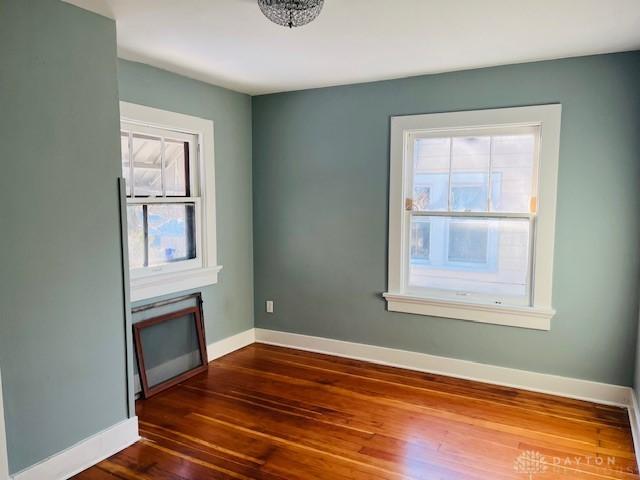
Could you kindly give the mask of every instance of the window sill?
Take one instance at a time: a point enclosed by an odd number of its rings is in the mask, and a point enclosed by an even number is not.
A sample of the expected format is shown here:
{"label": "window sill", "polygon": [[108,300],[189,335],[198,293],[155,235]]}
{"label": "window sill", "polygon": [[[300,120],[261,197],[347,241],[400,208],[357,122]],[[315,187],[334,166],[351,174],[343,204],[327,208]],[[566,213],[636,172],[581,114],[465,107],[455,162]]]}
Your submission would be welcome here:
{"label": "window sill", "polygon": [[387,302],[387,307],[389,311],[458,319],[476,322],[541,330],[550,330],[551,318],[555,315],[555,310],[548,308],[482,304],[420,297],[403,294],[387,293],[382,294]]}
{"label": "window sill", "polygon": [[223,266],[214,266],[216,267],[198,268],[198,269],[167,273],[137,278],[132,278],[130,282],[131,302],[135,302],[169,294],[206,286],[216,284],[218,280],[218,274],[221,270]]}

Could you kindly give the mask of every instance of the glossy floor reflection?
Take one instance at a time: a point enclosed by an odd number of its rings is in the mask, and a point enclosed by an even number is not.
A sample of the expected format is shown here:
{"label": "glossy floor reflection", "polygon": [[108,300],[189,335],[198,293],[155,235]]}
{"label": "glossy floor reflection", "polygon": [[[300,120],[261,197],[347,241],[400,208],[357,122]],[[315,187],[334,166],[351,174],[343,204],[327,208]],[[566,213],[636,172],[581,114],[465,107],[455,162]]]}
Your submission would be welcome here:
{"label": "glossy floor reflection", "polygon": [[625,409],[366,363],[341,358],[264,345],[254,344],[211,363],[208,371],[137,406],[143,440],[74,478],[81,480],[120,479],[253,479],[276,480],[313,479],[493,479],[638,479],[630,427]]}

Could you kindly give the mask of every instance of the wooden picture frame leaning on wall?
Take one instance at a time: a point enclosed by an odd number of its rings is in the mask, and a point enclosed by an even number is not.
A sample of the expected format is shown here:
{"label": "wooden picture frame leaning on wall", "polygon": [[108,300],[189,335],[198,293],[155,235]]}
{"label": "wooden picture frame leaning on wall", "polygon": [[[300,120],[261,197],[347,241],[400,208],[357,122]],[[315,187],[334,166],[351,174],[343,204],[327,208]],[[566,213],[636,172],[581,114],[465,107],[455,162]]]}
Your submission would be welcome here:
{"label": "wooden picture frame leaning on wall", "polygon": [[[134,341],[142,391],[142,398],[148,398],[176,385],[198,374],[206,371],[208,367],[208,361],[204,329],[200,305],[182,309],[178,311],[165,314],[133,324]],[[155,385],[149,387],[147,372],[145,365],[144,350],[142,342],[142,331],[147,328],[179,318],[192,315],[197,334],[197,339],[200,359],[201,363],[196,367]]]}

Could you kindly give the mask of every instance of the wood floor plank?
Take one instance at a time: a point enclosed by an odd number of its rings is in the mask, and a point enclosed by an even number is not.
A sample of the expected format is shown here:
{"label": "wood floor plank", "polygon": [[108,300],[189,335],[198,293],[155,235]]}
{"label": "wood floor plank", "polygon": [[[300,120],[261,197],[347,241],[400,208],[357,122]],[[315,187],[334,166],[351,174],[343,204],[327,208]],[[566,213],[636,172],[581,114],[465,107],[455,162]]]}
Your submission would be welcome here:
{"label": "wood floor plank", "polygon": [[[309,368],[393,385],[401,385],[407,388],[435,393],[443,396],[458,397],[467,400],[470,395],[476,395],[480,390],[484,394],[476,400],[493,404],[508,405],[524,410],[528,410],[533,407],[549,416],[559,416],[563,418],[573,418],[591,423],[623,426],[627,424],[626,417],[618,416],[618,409],[570,399],[562,399],[569,403],[564,407],[560,401],[556,401],[552,407],[548,407],[545,402],[550,396],[531,392],[519,391],[504,387],[436,376],[418,372],[412,372],[408,375],[406,370],[376,365],[372,369],[368,363],[364,366],[355,364],[350,360],[341,358],[339,363],[321,358],[311,357],[302,359],[288,352],[278,351],[267,345],[260,346],[270,348],[269,360],[305,368]],[[443,378],[448,380],[445,389],[442,382]],[[611,415],[612,409],[615,415]]]}
{"label": "wood floor plank", "polygon": [[[491,413],[494,421],[510,424],[516,421],[521,426],[531,423],[538,425],[542,422],[549,424],[548,430],[556,429],[561,434],[568,428],[579,428],[589,438],[593,438],[600,426],[607,423],[594,419],[586,420],[564,415],[551,414],[546,411],[528,408],[503,402],[488,401],[483,398],[471,398],[467,396],[449,394],[402,383],[382,382],[378,379],[349,376],[343,372],[324,370],[319,372],[306,365],[282,364],[265,359],[260,362],[251,359],[243,362],[235,361],[230,364],[222,363],[234,369],[248,368],[258,372],[266,372],[270,375],[280,375],[285,378],[291,376],[322,384],[332,389],[338,388],[368,396],[376,401],[387,400],[430,409],[434,407],[444,411],[465,415]],[[555,421],[558,417],[568,421],[560,423]],[[580,423],[584,425],[573,425]]]}
{"label": "wood floor plank", "polygon": [[79,480],[201,480],[205,479],[266,480],[457,480],[580,479],[603,480],[639,480],[628,416],[624,409],[487,384],[261,344],[254,344],[211,363],[207,371],[153,398],[136,403],[142,441],[74,477]]}

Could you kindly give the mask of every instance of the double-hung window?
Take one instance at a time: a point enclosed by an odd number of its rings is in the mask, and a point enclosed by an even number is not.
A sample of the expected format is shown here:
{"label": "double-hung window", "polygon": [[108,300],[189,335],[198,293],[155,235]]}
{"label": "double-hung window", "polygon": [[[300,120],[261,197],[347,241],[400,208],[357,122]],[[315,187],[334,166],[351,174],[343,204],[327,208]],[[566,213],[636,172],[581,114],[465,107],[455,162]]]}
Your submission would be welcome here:
{"label": "double-hung window", "polygon": [[160,271],[181,270],[200,266],[199,251],[198,224],[197,219],[200,215],[201,205],[193,159],[197,150],[197,136],[190,134],[122,122],[121,147],[124,152],[122,166],[126,183],[128,203],[127,208],[130,268],[134,274],[152,274]]}
{"label": "double-hung window", "polygon": [[122,171],[126,186],[128,247],[132,297],[134,301],[215,283],[220,267],[215,264],[215,224],[213,170],[213,125],[210,121],[136,105],[122,103],[121,139]]}
{"label": "double-hung window", "polygon": [[551,305],[551,291],[560,118],[560,105],[397,117],[392,118],[389,259],[389,291],[385,294],[389,310],[533,328],[548,329],[554,312]]}

